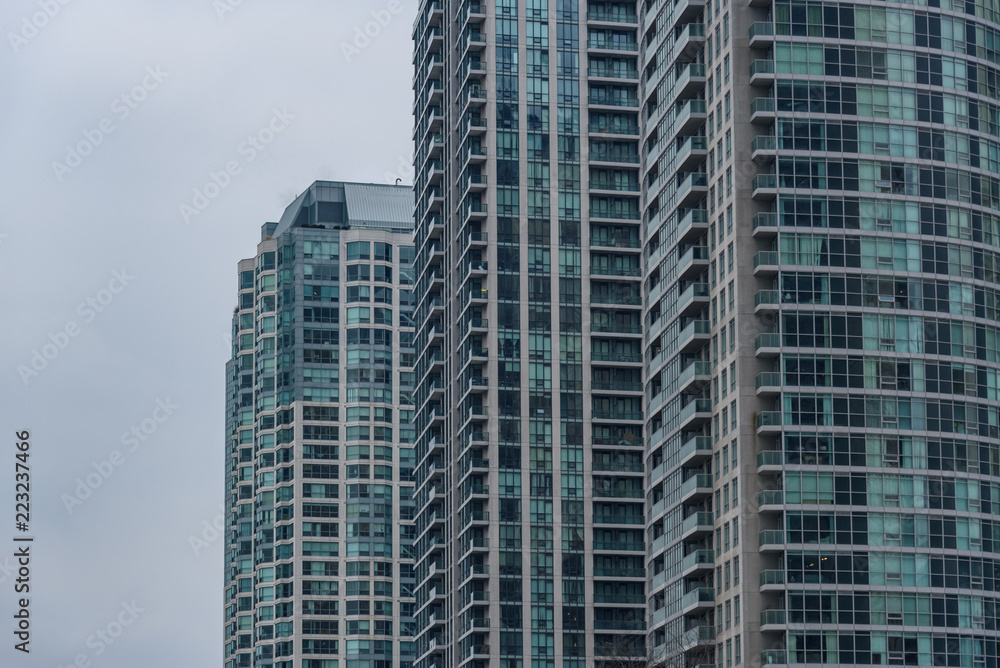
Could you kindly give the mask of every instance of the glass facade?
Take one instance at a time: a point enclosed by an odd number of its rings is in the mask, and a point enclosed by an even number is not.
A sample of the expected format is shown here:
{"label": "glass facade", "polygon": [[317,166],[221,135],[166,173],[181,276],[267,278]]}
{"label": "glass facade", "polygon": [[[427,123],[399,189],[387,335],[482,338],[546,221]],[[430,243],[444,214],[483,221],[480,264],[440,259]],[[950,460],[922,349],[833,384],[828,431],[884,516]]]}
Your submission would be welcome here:
{"label": "glass facade", "polygon": [[405,668],[413,663],[413,440],[413,296],[412,195],[408,188],[317,182],[290,206],[279,223],[265,223],[256,257],[240,261],[238,302],[233,314],[233,355],[227,366],[227,409],[225,567],[225,668]]}
{"label": "glass facade", "polygon": [[414,28],[417,291],[417,650],[417,666],[589,667],[644,653],[645,615],[641,261],[638,150],[638,19],[633,1],[584,3],[577,0],[422,1]]}
{"label": "glass facade", "polygon": [[413,29],[415,181],[408,203],[380,208],[372,186],[318,183],[266,229],[256,257],[242,262],[228,382],[226,668],[551,667],[733,668],[747,663],[996,667],[1000,515],[1000,62],[1000,7],[983,2],[865,3],[782,0],[422,0]]}
{"label": "glass facade", "polygon": [[996,5],[972,2],[883,3],[684,0],[643,3],[646,40],[643,135],[649,151],[643,161],[647,303],[647,392],[649,397],[650,644],[659,657],[675,657],[678,665],[798,664],[987,666],[997,664],[993,553],[1000,434],[995,323],[997,179]]}

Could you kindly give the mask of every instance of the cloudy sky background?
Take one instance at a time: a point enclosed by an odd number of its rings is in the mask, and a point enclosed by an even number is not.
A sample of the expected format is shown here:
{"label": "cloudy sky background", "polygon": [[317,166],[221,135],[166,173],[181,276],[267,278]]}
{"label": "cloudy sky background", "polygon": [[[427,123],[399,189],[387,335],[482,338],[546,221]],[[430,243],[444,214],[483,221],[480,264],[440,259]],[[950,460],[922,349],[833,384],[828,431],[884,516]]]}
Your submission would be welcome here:
{"label": "cloudy sky background", "polygon": [[[0,81],[5,92],[0,107],[0,272],[5,345],[0,348],[0,423],[4,443],[0,456],[0,564],[0,665],[46,668],[72,665],[79,655],[100,668],[221,667],[222,549],[206,526],[219,516],[223,490],[224,371],[239,259],[253,255],[261,224],[278,219],[285,206],[315,179],[410,183],[412,0],[103,0],[99,1],[7,0],[0,5]],[[32,645],[28,656],[13,651],[14,431],[31,429]],[[180,210],[231,160],[241,171],[186,223]],[[277,109],[295,117],[251,160],[242,143],[268,126]],[[21,379],[33,357],[68,327],[76,332],[38,374]],[[132,602],[143,610],[110,646],[97,636]],[[376,12],[389,22],[349,61],[344,52]],[[78,503],[77,490],[96,464],[111,474]],[[67,164],[67,147],[100,138],[90,154]],[[121,436],[144,422],[150,434],[136,447]],[[129,281],[117,294],[105,292],[116,271]],[[159,402],[177,407],[160,423],[152,422]],[[143,84],[133,109],[120,99]],[[40,15],[43,3],[58,8],[51,19]],[[207,538],[208,545],[193,547],[191,537]],[[102,465],[118,450],[117,465]]]}

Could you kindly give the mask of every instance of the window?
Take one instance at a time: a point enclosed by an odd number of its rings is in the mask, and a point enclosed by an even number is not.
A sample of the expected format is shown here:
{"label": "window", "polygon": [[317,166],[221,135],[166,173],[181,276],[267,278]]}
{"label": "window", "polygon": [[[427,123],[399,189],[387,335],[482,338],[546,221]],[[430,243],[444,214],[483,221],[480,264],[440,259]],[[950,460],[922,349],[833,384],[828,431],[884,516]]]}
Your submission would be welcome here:
{"label": "window", "polygon": [[366,241],[364,242],[349,242],[347,245],[347,259],[350,260],[370,259],[370,243]]}

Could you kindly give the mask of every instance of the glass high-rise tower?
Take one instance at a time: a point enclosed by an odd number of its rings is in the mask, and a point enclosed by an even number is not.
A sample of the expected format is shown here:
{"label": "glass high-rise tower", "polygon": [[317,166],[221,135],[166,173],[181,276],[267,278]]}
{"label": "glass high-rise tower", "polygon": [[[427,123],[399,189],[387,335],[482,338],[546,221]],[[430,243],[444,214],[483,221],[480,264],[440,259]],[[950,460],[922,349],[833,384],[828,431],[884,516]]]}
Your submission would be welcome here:
{"label": "glass high-rise tower", "polygon": [[634,1],[524,0],[423,0],[413,30],[417,298],[416,365],[416,665],[422,668],[453,666],[567,666],[576,668],[641,653],[646,631],[641,223],[640,219],[638,18]]}
{"label": "glass high-rise tower", "polygon": [[316,181],[289,206],[279,222],[264,224],[256,256],[239,262],[239,293],[233,316],[233,354],[227,365],[225,591],[225,668],[405,668],[413,663],[414,612],[412,543],[414,440],[412,191],[407,187]]}
{"label": "glass high-rise tower", "polygon": [[654,657],[672,656],[678,665],[800,664],[997,666],[997,591],[1000,587],[1000,404],[998,400],[998,247],[1000,243],[1000,105],[997,85],[1000,6],[989,2],[934,0],[913,3],[684,0],[641,3],[643,60],[642,113],[646,323],[649,648]]}
{"label": "glass high-rise tower", "polygon": [[679,666],[807,663],[995,666],[1000,500],[1000,417],[997,289],[1000,236],[1000,114],[997,59],[1000,7],[984,1],[887,3],[697,0],[627,2],[522,0],[426,1],[414,26],[417,291],[417,643],[418,665],[580,665],[642,658]]}

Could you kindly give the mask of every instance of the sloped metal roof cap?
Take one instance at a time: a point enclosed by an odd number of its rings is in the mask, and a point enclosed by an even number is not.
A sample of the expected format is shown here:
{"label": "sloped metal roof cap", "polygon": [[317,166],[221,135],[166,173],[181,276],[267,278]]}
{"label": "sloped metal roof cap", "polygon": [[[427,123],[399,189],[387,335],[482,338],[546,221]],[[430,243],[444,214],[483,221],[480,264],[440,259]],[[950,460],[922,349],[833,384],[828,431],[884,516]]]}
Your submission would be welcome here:
{"label": "sloped metal roof cap", "polygon": [[388,228],[407,231],[413,231],[414,198],[412,188],[408,186],[344,183],[347,208],[347,220],[351,227],[367,227]]}

